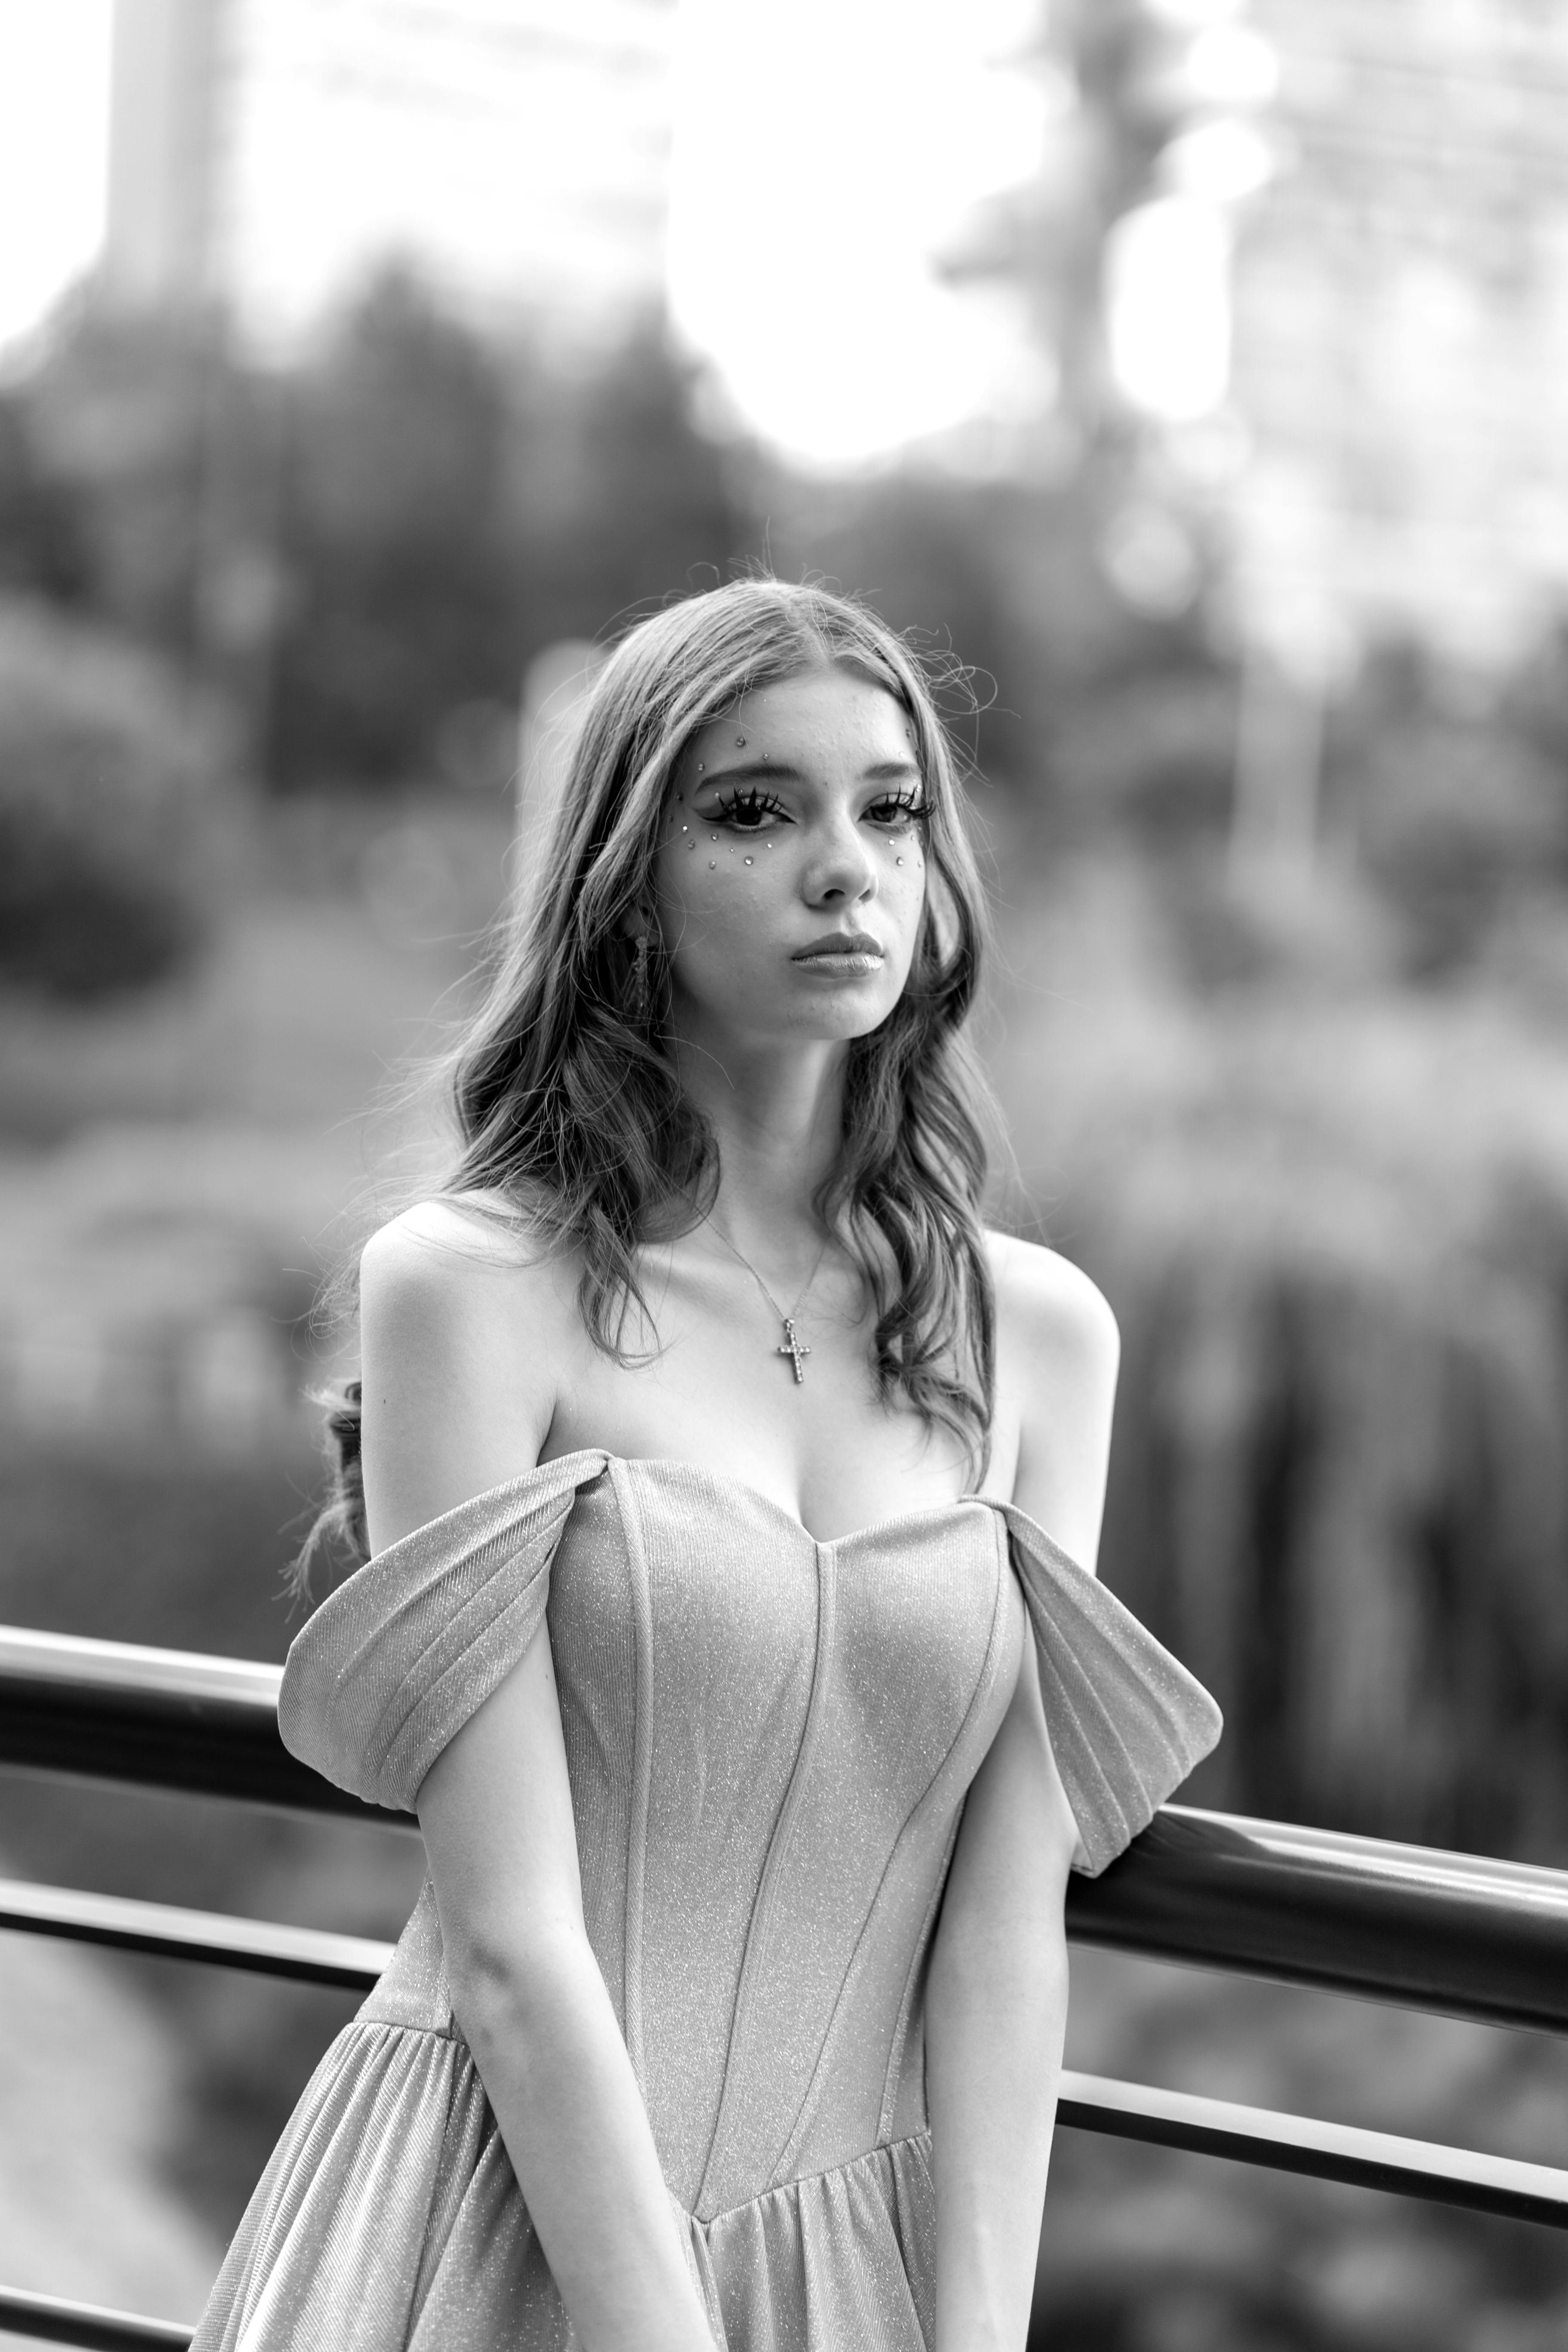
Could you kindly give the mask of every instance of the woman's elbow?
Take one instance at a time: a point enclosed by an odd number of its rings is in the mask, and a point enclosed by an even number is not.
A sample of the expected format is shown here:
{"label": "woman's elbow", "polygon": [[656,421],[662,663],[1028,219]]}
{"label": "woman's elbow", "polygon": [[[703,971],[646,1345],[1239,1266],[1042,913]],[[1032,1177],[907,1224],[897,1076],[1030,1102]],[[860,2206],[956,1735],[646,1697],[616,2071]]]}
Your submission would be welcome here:
{"label": "woman's elbow", "polygon": [[524,1924],[489,1921],[464,1926],[447,1937],[447,1969],[453,2015],[476,2054],[502,2044],[520,2057],[531,2050],[559,2045],[569,2019],[596,1990],[597,1968],[582,1926],[572,1920],[532,1917]]}

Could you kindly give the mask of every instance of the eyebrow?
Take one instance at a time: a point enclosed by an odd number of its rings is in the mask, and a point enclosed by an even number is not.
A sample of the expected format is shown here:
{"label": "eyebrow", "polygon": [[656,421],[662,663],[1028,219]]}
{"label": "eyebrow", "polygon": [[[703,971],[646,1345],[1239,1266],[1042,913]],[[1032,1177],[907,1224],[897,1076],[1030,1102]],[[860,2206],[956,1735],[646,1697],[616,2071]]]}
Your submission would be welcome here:
{"label": "eyebrow", "polygon": [[[810,781],[804,772],[788,763],[770,761],[752,761],[704,773],[695,785],[698,790],[726,782],[780,782],[800,784]],[[910,781],[924,783],[920,765],[911,760],[896,760],[876,763],[862,771],[858,782],[867,782]]]}

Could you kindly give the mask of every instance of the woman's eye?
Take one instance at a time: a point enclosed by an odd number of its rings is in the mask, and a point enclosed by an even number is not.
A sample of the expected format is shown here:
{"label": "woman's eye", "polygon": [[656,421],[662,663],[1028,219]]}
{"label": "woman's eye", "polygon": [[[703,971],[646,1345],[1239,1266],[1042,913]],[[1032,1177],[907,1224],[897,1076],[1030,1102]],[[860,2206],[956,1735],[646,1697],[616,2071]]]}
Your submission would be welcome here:
{"label": "woman's eye", "polygon": [[885,796],[870,805],[866,812],[868,818],[879,825],[901,828],[910,826],[925,814],[924,801],[919,793],[910,791]]}
{"label": "woman's eye", "polygon": [[764,824],[784,814],[782,803],[773,794],[752,789],[732,794],[713,811],[713,821],[727,823],[742,831],[761,829]]}

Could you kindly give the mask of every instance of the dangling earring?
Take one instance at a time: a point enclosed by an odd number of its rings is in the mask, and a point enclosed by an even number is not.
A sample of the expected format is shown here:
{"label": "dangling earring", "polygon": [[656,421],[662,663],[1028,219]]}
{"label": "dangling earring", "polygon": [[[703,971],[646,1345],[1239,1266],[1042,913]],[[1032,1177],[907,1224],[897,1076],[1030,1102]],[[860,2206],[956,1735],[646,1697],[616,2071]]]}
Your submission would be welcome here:
{"label": "dangling earring", "polygon": [[650,1013],[650,997],[648,975],[648,939],[647,931],[640,931],[636,935],[631,989],[630,1015],[637,1027],[647,1027]]}

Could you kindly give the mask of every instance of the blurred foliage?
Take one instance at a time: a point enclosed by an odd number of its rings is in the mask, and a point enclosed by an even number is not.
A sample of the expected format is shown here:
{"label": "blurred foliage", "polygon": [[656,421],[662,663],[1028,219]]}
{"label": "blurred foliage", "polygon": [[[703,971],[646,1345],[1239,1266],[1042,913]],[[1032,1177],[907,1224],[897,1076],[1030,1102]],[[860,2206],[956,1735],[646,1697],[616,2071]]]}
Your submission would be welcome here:
{"label": "blurred foliage", "polygon": [[13,388],[0,394],[0,592],[31,591],[65,604],[84,593],[89,576],[80,507],[47,463],[37,443],[31,402]]}
{"label": "blurred foliage", "polygon": [[284,436],[279,537],[287,590],[275,656],[274,725],[269,752],[280,780],[317,774],[400,778],[428,755],[434,729],[447,708],[486,695],[514,690],[519,656],[521,567],[508,518],[510,424],[506,385],[489,354],[399,278],[380,284],[343,324],[316,365],[290,388]]}
{"label": "blurred foliage", "polygon": [[29,541],[34,567],[21,583],[48,593],[52,580],[66,580],[72,597],[103,622],[175,658],[189,659],[197,644],[199,580],[212,420],[223,406],[261,399],[264,387],[227,358],[211,333],[186,320],[107,314],[89,306],[74,315],[44,363],[12,394],[18,448],[26,463],[26,501],[40,518]]}
{"label": "blurred foliage", "polygon": [[1222,1747],[1192,1784],[1194,1801],[1551,1861],[1568,1853],[1568,1041],[1478,978],[1436,993],[1398,977],[1398,929],[1355,893],[1252,914],[1246,976],[1217,988],[1185,935],[1200,910],[1170,890],[1166,870],[1123,851],[1071,864],[1035,907],[1018,909],[1003,936],[1009,981],[998,1073],[1026,1181],[1048,1235],[1100,1279],[1123,1325],[1124,1361],[1103,1559],[1105,1576],[1216,1692],[1228,1718]]}
{"label": "blurred foliage", "polygon": [[282,374],[248,364],[211,330],[85,312],[0,416],[0,518],[15,517],[8,562],[21,585],[75,601],[228,690],[250,730],[252,759],[277,787],[402,784],[441,765],[438,747],[455,712],[490,702],[514,709],[531,656],[563,636],[596,635],[617,613],[726,572],[749,539],[721,451],[692,425],[688,374],[655,322],[639,323],[611,349],[559,363],[524,339],[496,344],[465,324],[405,270],[376,280],[316,350]]}
{"label": "blurred foliage", "polygon": [[0,603],[0,982],[78,1003],[159,982],[187,967],[202,944],[212,909],[224,799],[226,746],[216,711],[202,709],[163,664],[99,630],[33,603]]}
{"label": "blurred foliage", "polygon": [[1523,892],[1545,884],[1568,887],[1568,730],[1555,722],[1568,704],[1568,646],[1542,646],[1501,695],[1469,704],[1436,662],[1419,646],[1407,644],[1376,647],[1332,719],[1325,774],[1328,816],[1403,924],[1407,966],[1419,976],[1438,977],[1470,963]]}

